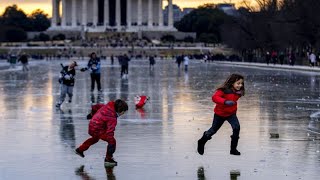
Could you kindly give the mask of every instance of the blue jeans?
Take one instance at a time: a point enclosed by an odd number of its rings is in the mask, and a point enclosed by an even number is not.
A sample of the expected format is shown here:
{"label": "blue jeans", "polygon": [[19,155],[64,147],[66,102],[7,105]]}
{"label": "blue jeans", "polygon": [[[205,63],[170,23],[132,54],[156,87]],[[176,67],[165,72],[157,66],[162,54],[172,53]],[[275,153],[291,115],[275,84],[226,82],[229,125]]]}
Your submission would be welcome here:
{"label": "blue jeans", "polygon": [[60,94],[59,103],[57,103],[61,105],[64,101],[67,94],[68,94],[69,98],[72,99],[73,93],[73,86],[69,86],[64,84],[61,84],[60,89]]}
{"label": "blue jeans", "polygon": [[204,133],[209,137],[213,136],[220,128],[226,120],[229,122],[232,127],[233,131],[232,138],[239,138],[240,129],[240,125],[237,117],[236,114],[234,114],[230,116],[226,117],[222,117],[216,114],[214,114],[214,116],[212,126],[209,130]]}

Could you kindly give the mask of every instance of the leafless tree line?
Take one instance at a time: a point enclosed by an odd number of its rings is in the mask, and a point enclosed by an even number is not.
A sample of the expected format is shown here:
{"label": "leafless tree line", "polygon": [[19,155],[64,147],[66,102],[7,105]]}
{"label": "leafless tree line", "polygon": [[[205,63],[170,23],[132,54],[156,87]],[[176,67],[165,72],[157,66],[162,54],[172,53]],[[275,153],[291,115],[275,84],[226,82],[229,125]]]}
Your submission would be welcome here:
{"label": "leafless tree line", "polygon": [[319,52],[320,48],[320,0],[254,0],[258,6],[253,7],[249,5],[248,1],[243,1],[244,8],[239,8],[239,16],[233,18],[222,27],[221,32],[223,41],[232,47],[240,51],[254,50],[269,51],[275,50],[280,51],[294,51],[302,55],[308,51],[314,51]]}

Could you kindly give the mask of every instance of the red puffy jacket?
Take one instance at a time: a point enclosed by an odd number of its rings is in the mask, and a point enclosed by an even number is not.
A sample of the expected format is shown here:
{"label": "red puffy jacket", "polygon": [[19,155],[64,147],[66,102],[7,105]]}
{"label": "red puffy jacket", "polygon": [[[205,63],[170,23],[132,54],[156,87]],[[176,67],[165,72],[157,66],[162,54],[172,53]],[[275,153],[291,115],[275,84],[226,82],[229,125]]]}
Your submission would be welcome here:
{"label": "red puffy jacket", "polygon": [[89,135],[93,136],[94,137],[98,137],[103,140],[108,142],[110,144],[116,144],[116,139],[115,141],[114,134],[115,128],[117,124],[117,114],[115,110],[115,106],[113,101],[112,101],[107,104],[103,106],[99,109],[97,113],[95,113],[89,123],[89,132],[88,130]]}
{"label": "red puffy jacket", "polygon": [[106,104],[96,104],[91,107],[92,108],[91,112],[92,116],[102,107]]}
{"label": "red puffy jacket", "polygon": [[[216,103],[216,105],[214,109],[214,112],[218,115],[223,117],[227,117],[231,115],[236,113],[237,109],[237,101],[241,96],[241,92],[237,92],[230,89],[222,90],[223,89],[218,89],[213,95],[212,97],[212,101]],[[226,100],[230,100],[236,102],[235,105],[231,106],[228,106],[224,104]]]}

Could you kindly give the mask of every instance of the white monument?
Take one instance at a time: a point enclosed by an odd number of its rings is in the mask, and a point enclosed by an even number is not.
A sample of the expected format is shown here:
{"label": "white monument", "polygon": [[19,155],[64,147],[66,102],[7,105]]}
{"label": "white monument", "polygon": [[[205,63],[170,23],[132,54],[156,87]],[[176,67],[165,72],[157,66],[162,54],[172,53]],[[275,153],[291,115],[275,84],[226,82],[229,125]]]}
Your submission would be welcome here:
{"label": "white monument", "polygon": [[52,0],[52,17],[50,31],[75,31],[98,32],[112,31],[123,32],[153,31],[177,31],[173,26],[173,15],[172,0],[167,0],[169,9],[167,25],[164,25],[163,14],[163,0]]}

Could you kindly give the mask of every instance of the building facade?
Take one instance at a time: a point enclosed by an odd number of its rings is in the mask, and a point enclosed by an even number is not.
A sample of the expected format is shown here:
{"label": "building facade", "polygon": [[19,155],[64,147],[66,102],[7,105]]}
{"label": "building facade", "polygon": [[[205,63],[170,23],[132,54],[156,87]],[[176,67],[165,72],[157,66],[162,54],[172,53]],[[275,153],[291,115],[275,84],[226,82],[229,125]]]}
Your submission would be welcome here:
{"label": "building facade", "polygon": [[[173,4],[172,8],[173,14],[172,12],[173,16],[173,21],[174,23],[180,21],[184,16],[188,14],[193,10],[195,9],[193,8],[185,8],[181,9],[178,5],[174,4]],[[169,8],[171,7],[167,6],[164,9],[164,24],[166,25],[168,24],[169,12]]]}
{"label": "building facade", "polygon": [[168,19],[166,25],[164,24],[163,9],[163,0],[52,0],[52,15],[50,31],[75,31],[98,32],[112,31],[127,32],[150,31],[177,31],[173,26],[173,9],[172,0],[166,0],[168,3]]}

